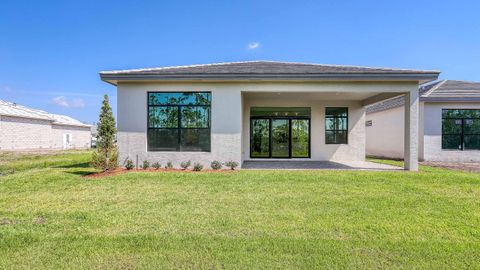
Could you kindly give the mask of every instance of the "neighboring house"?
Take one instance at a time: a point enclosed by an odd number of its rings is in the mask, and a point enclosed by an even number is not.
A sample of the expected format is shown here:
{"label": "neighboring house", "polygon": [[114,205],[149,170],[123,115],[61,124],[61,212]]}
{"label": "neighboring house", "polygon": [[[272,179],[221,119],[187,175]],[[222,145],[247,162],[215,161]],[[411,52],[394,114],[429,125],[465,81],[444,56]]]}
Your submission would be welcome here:
{"label": "neighboring house", "polygon": [[361,161],[365,159],[365,105],[403,94],[409,99],[408,120],[405,125],[408,131],[405,160],[405,169],[417,170],[418,162],[418,129],[418,84],[438,79],[439,71],[413,70],[263,61],[250,61],[199,65],[108,71],[100,72],[101,80],[117,86],[117,106],[118,140],[121,162],[131,159],[178,163],[189,160],[207,165],[214,160],[225,161],[232,160],[241,163],[247,160],[283,160],[288,159],[322,161]]}
{"label": "neighboring house", "polygon": [[0,100],[0,151],[32,150],[47,149],[75,149],[90,148],[91,138],[90,126],[72,118],[64,115],[51,114],[44,111],[29,108],[12,103]]}
{"label": "neighboring house", "polygon": [[[427,161],[468,162],[480,162],[480,83],[449,80],[442,80],[420,87],[419,134],[419,159]],[[403,146],[404,142],[403,138],[404,130],[403,126],[404,118],[404,98],[400,96],[367,107],[366,125],[367,133],[367,155],[392,158],[403,158],[404,152]]]}

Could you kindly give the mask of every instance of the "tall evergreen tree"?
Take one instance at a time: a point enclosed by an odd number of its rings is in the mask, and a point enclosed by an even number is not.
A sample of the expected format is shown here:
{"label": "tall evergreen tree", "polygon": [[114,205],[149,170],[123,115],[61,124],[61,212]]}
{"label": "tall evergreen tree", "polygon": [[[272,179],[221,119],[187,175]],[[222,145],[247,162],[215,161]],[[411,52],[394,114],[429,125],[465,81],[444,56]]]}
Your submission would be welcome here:
{"label": "tall evergreen tree", "polygon": [[97,125],[97,148],[92,155],[92,165],[96,168],[100,170],[105,171],[112,170],[118,167],[118,151],[115,142],[115,136],[116,132],[115,121],[109,102],[108,95],[104,95],[104,99],[102,105],[99,117],[99,121]]}

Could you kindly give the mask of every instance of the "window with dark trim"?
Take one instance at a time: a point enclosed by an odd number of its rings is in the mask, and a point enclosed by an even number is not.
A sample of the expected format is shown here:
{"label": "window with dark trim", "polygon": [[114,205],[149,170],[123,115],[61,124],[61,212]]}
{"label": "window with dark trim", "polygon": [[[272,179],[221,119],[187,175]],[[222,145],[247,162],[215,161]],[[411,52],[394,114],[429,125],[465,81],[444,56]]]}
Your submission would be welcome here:
{"label": "window with dark trim", "polygon": [[442,109],[442,149],[449,150],[480,150],[480,110],[476,109]]}
{"label": "window with dark trim", "polygon": [[348,108],[340,107],[327,107],[325,111],[325,144],[348,144]]}
{"label": "window with dark trim", "polygon": [[211,145],[210,132],[211,110],[211,92],[148,92],[148,124],[147,139],[148,151],[187,151],[210,152]]}

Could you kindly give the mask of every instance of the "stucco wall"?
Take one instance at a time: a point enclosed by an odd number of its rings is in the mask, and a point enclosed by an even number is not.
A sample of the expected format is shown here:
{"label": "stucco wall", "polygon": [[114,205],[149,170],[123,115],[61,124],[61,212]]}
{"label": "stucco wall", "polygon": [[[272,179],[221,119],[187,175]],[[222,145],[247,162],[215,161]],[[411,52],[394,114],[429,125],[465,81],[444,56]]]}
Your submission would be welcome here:
{"label": "stucco wall", "polygon": [[91,135],[90,128],[51,125],[51,121],[45,120],[32,119],[6,116],[0,116],[0,150],[8,151],[23,150],[50,149],[63,149],[63,133],[71,133],[73,137],[72,148],[79,149],[86,148],[90,148]]}
{"label": "stucco wall", "polygon": [[424,115],[425,119],[424,133],[425,149],[424,147],[425,155],[425,160],[434,161],[466,162],[473,162],[471,161],[480,162],[480,151],[476,150],[461,151],[453,150],[441,150],[442,116],[442,109],[480,109],[480,104],[476,103],[426,103]]}
{"label": "stucco wall", "polygon": [[[152,162],[158,161],[164,165],[168,161],[172,161],[177,168],[180,162],[189,160],[202,163],[205,167],[209,167],[211,161],[215,160],[224,161],[233,160],[241,163],[241,94],[239,89],[231,85],[207,84],[131,84],[125,83],[119,85],[117,98],[118,102],[117,110],[118,134],[118,144],[120,151],[120,164],[124,164],[128,158],[135,162],[138,156],[139,164],[145,160]],[[210,91],[212,95],[211,116],[211,152],[177,152],[173,151],[159,152],[147,152],[147,91]]]}
{"label": "stucco wall", "polygon": [[[311,160],[318,160],[322,161],[329,160],[336,161],[345,160],[350,161],[354,160],[357,161],[365,159],[365,113],[364,108],[359,101],[337,101],[333,100],[329,101],[313,101],[306,99],[297,99],[293,100],[284,98],[273,93],[271,98],[262,98],[244,97],[243,128],[243,150],[242,152],[244,160],[250,160],[250,107],[311,107]],[[348,107],[348,144],[325,144],[325,107]]]}
{"label": "stucco wall", "polygon": [[[139,165],[144,159],[153,162],[158,161],[164,164],[168,161],[172,161],[176,167],[183,161],[190,160],[208,166],[213,159],[222,161],[233,160],[240,163],[249,157],[249,118],[249,111],[243,104],[242,94],[253,92],[271,93],[292,92],[327,92],[332,95],[348,93],[359,98],[366,93],[405,92],[418,86],[413,82],[384,82],[380,83],[356,82],[343,83],[339,82],[309,83],[290,83],[254,82],[234,83],[198,83],[180,82],[158,83],[120,82],[118,86],[117,104],[118,142],[120,153],[120,163],[123,164],[128,158],[135,162],[138,156]],[[211,148],[211,152],[147,152],[147,91],[168,91],[172,92],[199,91],[212,91]],[[341,102],[342,101],[328,102],[328,97],[320,102],[302,103],[302,106],[312,106],[312,160],[363,160],[365,155],[364,110],[361,105],[360,98],[355,101]],[[348,106],[350,111],[349,132],[349,145],[324,145],[324,106]],[[282,101],[285,106],[295,106],[290,101]],[[262,105],[268,103],[261,101]]]}
{"label": "stucco wall", "polygon": [[389,110],[368,114],[366,116],[366,121],[372,121],[372,126],[366,127],[366,155],[371,156],[403,159],[404,155],[404,106]]}
{"label": "stucco wall", "polygon": [[[470,103],[430,103],[420,102],[420,109],[419,144],[419,159],[427,161],[462,162],[480,161],[480,151],[472,150],[467,151],[447,150],[442,150],[441,146],[442,142],[441,134],[442,132],[442,109],[480,109],[480,104]],[[366,120],[372,120],[372,126],[366,128],[366,151],[367,155],[392,158],[403,158],[403,146],[404,140],[403,136],[404,124],[404,107],[400,107],[389,110],[366,115]]]}

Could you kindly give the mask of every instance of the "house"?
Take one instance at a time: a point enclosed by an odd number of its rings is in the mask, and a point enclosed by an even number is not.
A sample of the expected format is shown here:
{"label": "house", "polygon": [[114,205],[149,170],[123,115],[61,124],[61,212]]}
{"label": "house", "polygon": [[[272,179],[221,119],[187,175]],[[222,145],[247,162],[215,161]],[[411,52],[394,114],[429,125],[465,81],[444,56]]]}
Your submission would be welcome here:
{"label": "house", "polygon": [[108,71],[99,72],[101,79],[117,87],[117,103],[118,142],[121,163],[131,159],[178,163],[189,160],[207,165],[214,160],[225,161],[232,160],[241,164],[245,161],[264,160],[360,161],[365,159],[366,136],[365,131],[365,106],[399,95],[405,95],[407,99],[405,145],[405,169],[418,170],[418,85],[438,79],[439,71],[415,70],[265,61],[248,61],[211,64]]}
{"label": "house", "polygon": [[48,113],[44,111],[29,108],[10,102],[0,100],[0,151],[34,150],[45,149],[83,149],[90,148],[91,138],[90,126],[83,123],[68,116]]}
{"label": "house", "polygon": [[[419,114],[419,159],[427,161],[462,162],[480,162],[480,83],[463,81],[443,80],[422,86],[419,90],[420,101]],[[367,155],[394,158],[403,158],[404,152],[403,146],[404,142],[403,134],[404,110],[405,99],[400,96],[367,107],[366,124],[367,143],[366,150]]]}

